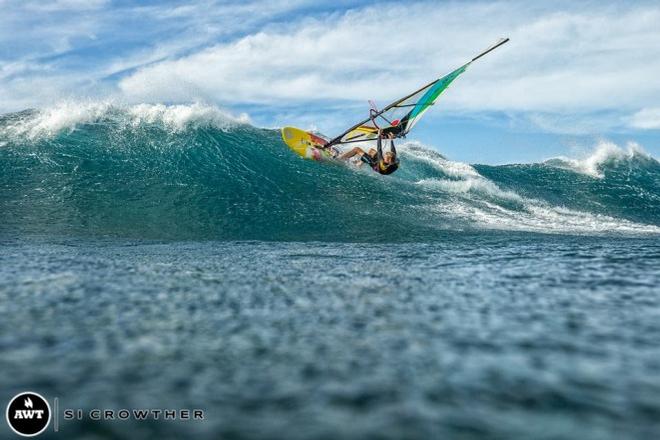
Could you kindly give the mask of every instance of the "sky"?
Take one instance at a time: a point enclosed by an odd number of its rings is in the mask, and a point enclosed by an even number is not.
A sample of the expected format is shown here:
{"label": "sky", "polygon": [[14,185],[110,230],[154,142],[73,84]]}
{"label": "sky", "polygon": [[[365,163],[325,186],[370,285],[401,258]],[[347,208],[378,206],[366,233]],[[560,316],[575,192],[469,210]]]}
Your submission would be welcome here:
{"label": "sky", "polygon": [[450,87],[409,136],[454,159],[475,163],[533,162],[560,155],[576,156],[586,154],[604,139],[622,145],[635,142],[657,159],[660,153],[660,4],[656,1],[438,1],[374,2],[344,0],[194,1],[58,0],[0,0],[0,113],[53,106],[64,100],[110,100],[121,104],[156,103],[176,104],[198,102],[212,104],[235,114],[247,113],[254,125],[271,128],[292,125],[333,136],[367,115],[369,98],[381,106],[458,67],[501,37],[510,37],[509,43],[477,61]]}

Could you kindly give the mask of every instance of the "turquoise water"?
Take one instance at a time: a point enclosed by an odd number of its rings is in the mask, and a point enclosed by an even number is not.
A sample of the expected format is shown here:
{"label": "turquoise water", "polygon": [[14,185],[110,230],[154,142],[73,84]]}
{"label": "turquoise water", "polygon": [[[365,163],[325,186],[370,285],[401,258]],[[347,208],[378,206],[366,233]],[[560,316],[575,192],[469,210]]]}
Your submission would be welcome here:
{"label": "turquoise water", "polygon": [[441,239],[452,231],[514,230],[548,233],[589,234],[658,234],[660,230],[660,163],[641,151],[604,145],[592,157],[581,161],[555,160],[540,164],[493,166],[470,165],[447,160],[432,149],[413,143],[400,143],[403,166],[393,180],[342,166],[324,166],[297,158],[282,144],[278,130],[264,130],[223,118],[207,108],[137,107],[64,108],[47,114],[28,112],[0,118],[0,195],[2,228],[11,234],[80,235],[182,240],[298,240],[379,242],[388,241],[409,242]]}
{"label": "turquoise water", "polygon": [[204,106],[92,106],[6,115],[0,119],[0,357],[2,399],[28,389],[59,400],[62,408],[203,408],[205,422],[60,421],[60,434],[70,438],[325,438],[568,438],[653,438],[660,429],[660,164],[639,149],[603,145],[583,160],[555,159],[541,164],[490,166],[456,163],[417,143],[401,144],[403,169],[391,178],[300,160],[283,148],[276,131],[253,128]]}

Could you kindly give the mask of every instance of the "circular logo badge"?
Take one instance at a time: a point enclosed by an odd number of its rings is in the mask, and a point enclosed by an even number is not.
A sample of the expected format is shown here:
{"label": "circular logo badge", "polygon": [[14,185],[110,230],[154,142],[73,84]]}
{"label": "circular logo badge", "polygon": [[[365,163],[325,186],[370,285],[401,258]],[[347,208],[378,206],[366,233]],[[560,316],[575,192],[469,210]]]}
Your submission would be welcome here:
{"label": "circular logo badge", "polygon": [[7,422],[12,430],[19,435],[28,437],[35,436],[43,432],[49,424],[51,417],[50,407],[46,399],[34,392],[23,392],[13,397],[7,406],[6,415]]}

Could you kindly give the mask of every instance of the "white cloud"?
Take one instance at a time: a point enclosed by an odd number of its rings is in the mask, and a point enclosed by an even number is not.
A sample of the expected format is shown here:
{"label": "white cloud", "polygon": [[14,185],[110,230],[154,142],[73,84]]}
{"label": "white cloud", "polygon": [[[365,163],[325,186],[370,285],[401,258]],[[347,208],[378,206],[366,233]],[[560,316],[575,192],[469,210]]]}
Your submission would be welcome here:
{"label": "white cloud", "polygon": [[[443,98],[446,107],[458,112],[498,111],[530,114],[524,119],[547,131],[580,133],[622,126],[622,115],[656,107],[660,97],[660,83],[654,78],[660,69],[660,5],[651,2],[634,5],[612,2],[539,4],[520,1],[387,3],[355,8],[340,12],[313,12],[315,1],[248,1],[235,5],[209,0],[178,6],[164,5],[114,9],[103,1],[95,2],[95,9],[78,11],[90,19],[80,23],[79,16],[63,17],[53,28],[30,31],[31,54],[0,64],[0,110],[32,102],[34,106],[59,94],[106,94],[107,87],[101,91],[95,89],[111,75],[110,86],[117,85],[120,98],[130,102],[182,102],[199,100],[227,105],[258,104],[271,108],[271,123],[285,115],[306,122],[332,104],[353,109],[371,98],[382,104],[453,68],[501,36],[510,36],[512,42],[475,64]],[[99,45],[116,38],[120,42],[146,39],[149,43],[118,53],[106,53],[96,64],[70,71],[57,61],[37,59],[67,52],[82,40],[94,38]],[[16,7],[8,17],[0,18],[0,38],[9,41],[29,15]],[[630,120],[630,127],[646,128],[642,111]],[[82,6],[78,0],[54,2],[59,8]],[[135,22],[126,22],[126,17],[137,17],[146,29],[134,29]],[[51,87],[30,89],[29,83],[45,85],[52,78]]]}
{"label": "white cloud", "polygon": [[85,10],[90,10],[99,9],[107,6],[110,0],[54,0],[49,1],[33,1],[23,2],[24,7],[29,10],[53,12],[58,11]]}
{"label": "white cloud", "polygon": [[213,97],[222,102],[251,102],[273,104],[295,101],[345,100],[362,102],[375,97],[382,103],[401,95],[441,73],[459,65],[467,58],[500,36],[510,35],[511,43],[473,66],[446,96],[447,105],[458,110],[478,110],[552,112],[559,114],[607,109],[632,110],[660,100],[660,84],[654,79],[660,68],[660,7],[652,5],[623,8],[615,5],[585,8],[531,8],[520,2],[466,3],[399,5],[369,7],[323,18],[298,19],[294,25],[275,27],[176,60],[166,61],[144,68],[119,82],[122,93],[134,100],[182,100]]}
{"label": "white cloud", "polygon": [[630,126],[635,128],[646,129],[660,129],[660,108],[645,108],[637,112],[631,117],[630,122]]}
{"label": "white cloud", "polygon": [[578,136],[604,132],[610,129],[621,129],[625,128],[625,122],[617,112],[613,111],[606,112],[589,113],[577,112],[566,113],[560,112],[550,113],[530,112],[521,114],[522,121],[517,122],[528,125],[530,123],[535,127],[549,133],[566,134],[574,135]]}
{"label": "white cloud", "polygon": [[263,28],[269,21],[286,15],[296,8],[310,6],[311,0],[276,0],[265,2],[254,0],[233,4],[220,0],[204,0],[179,6],[171,2],[152,5],[123,5],[104,0],[60,0],[51,2],[33,1],[0,0],[0,98],[0,112],[4,112],[48,105],[56,97],[107,97],[108,83],[115,84],[118,78],[108,78],[145,65],[173,58],[218,41],[234,38],[256,28]]}

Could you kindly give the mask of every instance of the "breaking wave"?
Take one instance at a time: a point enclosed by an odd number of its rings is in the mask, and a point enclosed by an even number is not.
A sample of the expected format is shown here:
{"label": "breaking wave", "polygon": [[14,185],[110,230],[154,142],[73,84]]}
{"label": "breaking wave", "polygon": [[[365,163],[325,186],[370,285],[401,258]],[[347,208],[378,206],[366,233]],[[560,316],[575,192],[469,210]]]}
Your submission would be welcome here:
{"label": "breaking wave", "polygon": [[236,116],[204,104],[170,106],[145,104],[130,106],[93,102],[85,104],[70,102],[45,110],[0,115],[0,233],[8,234],[104,235],[141,238],[170,239],[396,241],[431,240],[455,231],[508,230],[571,234],[660,234],[660,163],[634,144],[623,148],[605,142],[583,160],[559,158],[540,163],[497,166],[473,165],[450,161],[432,149],[411,141],[400,146],[403,167],[395,176],[383,177],[341,166],[321,164],[297,158],[282,144],[278,131],[253,127],[246,115]]}

